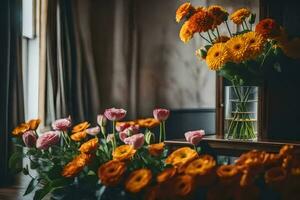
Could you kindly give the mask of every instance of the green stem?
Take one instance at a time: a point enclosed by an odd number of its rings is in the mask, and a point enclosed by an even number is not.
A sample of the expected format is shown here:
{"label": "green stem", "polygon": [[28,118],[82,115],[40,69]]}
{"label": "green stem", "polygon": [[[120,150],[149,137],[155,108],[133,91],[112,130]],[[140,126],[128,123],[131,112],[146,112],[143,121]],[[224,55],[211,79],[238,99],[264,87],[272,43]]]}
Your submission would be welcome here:
{"label": "green stem", "polygon": [[166,139],[166,122],[164,121],[162,122],[163,126],[163,141],[167,140]]}
{"label": "green stem", "polygon": [[203,39],[209,43],[211,43],[209,40],[202,35],[201,34],[199,31],[199,36]]}
{"label": "green stem", "polygon": [[163,127],[162,122],[160,122],[160,131],[159,140],[160,144],[162,141],[163,134],[162,136],[163,132],[163,130],[162,132],[163,128],[162,125]]}
{"label": "green stem", "polygon": [[216,34],[215,34],[213,30],[211,30],[211,32],[213,35],[216,41],[217,37],[218,38]]}
{"label": "green stem", "polygon": [[210,42],[213,43],[212,37],[211,36],[209,32],[209,29],[207,32]]}
{"label": "green stem", "polygon": [[216,27],[218,37],[220,38],[220,35],[218,27]]}
{"label": "green stem", "polygon": [[101,128],[101,132],[105,140],[107,139],[106,132],[106,128],[103,126],[99,127]]}
{"label": "green stem", "polygon": [[248,26],[246,21],[244,19],[243,22],[244,22],[247,29],[248,30],[250,30]]}
{"label": "green stem", "polygon": [[229,33],[230,37],[232,37],[232,33],[231,32],[227,21],[225,21],[226,26]]}
{"label": "green stem", "polygon": [[113,145],[113,150],[115,150],[117,145],[116,140],[116,133],[115,129],[116,121],[112,121],[113,137],[114,135],[113,141],[112,139]]}

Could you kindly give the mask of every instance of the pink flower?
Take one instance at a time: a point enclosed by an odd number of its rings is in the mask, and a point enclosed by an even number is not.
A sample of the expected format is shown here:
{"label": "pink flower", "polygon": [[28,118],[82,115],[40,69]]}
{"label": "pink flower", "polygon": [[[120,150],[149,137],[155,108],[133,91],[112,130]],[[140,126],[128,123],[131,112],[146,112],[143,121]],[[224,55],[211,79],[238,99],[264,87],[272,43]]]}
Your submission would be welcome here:
{"label": "pink flower", "polygon": [[126,123],[122,123],[122,121],[120,124],[119,122],[117,126],[116,124],[116,129],[118,132],[122,132],[123,131],[129,127],[130,127],[130,124]]}
{"label": "pink flower", "polygon": [[35,147],[37,139],[37,137],[35,133],[33,132],[35,131],[30,130],[28,131],[26,131],[22,136],[23,141],[26,147],[31,147],[29,148]]}
{"label": "pink flower", "polygon": [[100,132],[100,127],[96,126],[97,127],[94,127],[86,129],[86,133],[90,135],[95,136]]}
{"label": "pink flower", "polygon": [[60,141],[60,133],[57,131],[50,131],[45,133],[44,133],[38,138],[36,142],[36,146],[38,149],[42,149],[45,150],[52,146],[56,144]]}
{"label": "pink flower", "polygon": [[68,118],[64,118],[60,119],[57,120],[52,123],[52,128],[57,131],[66,131],[70,126],[71,128],[71,117],[69,116]]}
{"label": "pink flower", "polygon": [[155,109],[153,110],[153,114],[154,118],[160,121],[166,121],[169,116],[170,112],[169,110],[165,109],[164,109],[158,108],[160,109]]}
{"label": "pink flower", "polygon": [[202,139],[205,134],[204,130],[198,130],[194,131],[190,131],[185,133],[185,137],[188,142],[194,145],[197,145]]}
{"label": "pink flower", "polygon": [[124,130],[120,132],[119,133],[119,138],[122,139],[120,140],[124,142],[124,139],[132,135],[140,133],[139,132],[139,125],[132,125],[130,126]]}
{"label": "pink flower", "polygon": [[142,147],[144,143],[144,134],[140,133],[138,134],[136,134],[131,136],[124,139],[124,143],[127,144],[131,145],[136,149],[138,149]]}
{"label": "pink flower", "polygon": [[99,126],[104,127],[105,127],[107,123],[107,118],[103,115],[101,114],[97,116],[97,122]]}
{"label": "pink flower", "polygon": [[118,121],[124,118],[126,114],[126,110],[122,109],[110,108],[111,109],[106,109],[104,113],[105,116],[108,120],[113,121]]}

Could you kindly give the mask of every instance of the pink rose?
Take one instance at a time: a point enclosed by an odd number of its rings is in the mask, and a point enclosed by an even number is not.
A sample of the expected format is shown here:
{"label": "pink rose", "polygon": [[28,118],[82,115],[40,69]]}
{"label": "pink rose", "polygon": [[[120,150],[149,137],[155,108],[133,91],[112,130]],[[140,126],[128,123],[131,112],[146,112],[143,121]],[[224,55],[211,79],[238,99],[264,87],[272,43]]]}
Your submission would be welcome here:
{"label": "pink rose", "polygon": [[131,145],[136,149],[138,149],[142,147],[144,143],[144,134],[140,133],[138,134],[136,134],[131,136],[124,139],[124,143],[127,144]]}
{"label": "pink rose", "polygon": [[57,131],[66,131],[70,126],[71,128],[71,117],[69,116],[68,118],[64,118],[60,119],[57,120],[52,123],[52,128]]}
{"label": "pink rose", "polygon": [[185,133],[185,137],[188,142],[196,146],[202,139],[205,134],[204,130],[197,130],[195,131],[190,131]]}
{"label": "pink rose", "polygon": [[107,118],[103,115],[101,114],[97,116],[97,122],[99,126],[104,127],[105,127],[107,123]]}
{"label": "pink rose", "polygon": [[119,138],[122,139],[120,140],[124,142],[124,139],[132,135],[140,133],[139,132],[139,125],[132,125],[130,126],[124,130],[120,132],[119,133]]}
{"label": "pink rose", "polygon": [[31,148],[36,146],[37,137],[35,133],[33,132],[35,131],[30,130],[28,131],[26,131],[22,136],[23,141],[26,147],[30,147]]}
{"label": "pink rose", "polygon": [[60,133],[57,131],[50,131],[45,133],[44,133],[38,138],[36,142],[36,146],[38,149],[42,149],[45,150],[52,146],[56,144],[60,141]]}
{"label": "pink rose", "polygon": [[126,114],[126,110],[122,109],[110,108],[111,109],[106,109],[104,113],[105,116],[108,120],[113,121],[118,121],[124,118]]}
{"label": "pink rose", "polygon": [[94,127],[86,129],[86,133],[90,135],[95,136],[100,132],[100,127],[96,126],[97,127]]}
{"label": "pink rose", "polygon": [[121,123],[123,122],[117,124],[119,125],[116,126],[116,130],[119,132],[122,132],[123,131],[129,127],[130,127],[130,124],[126,123]]}
{"label": "pink rose", "polygon": [[169,110],[165,109],[164,109],[158,108],[160,109],[155,109],[153,110],[153,114],[154,118],[160,121],[166,121],[169,116],[170,112]]}

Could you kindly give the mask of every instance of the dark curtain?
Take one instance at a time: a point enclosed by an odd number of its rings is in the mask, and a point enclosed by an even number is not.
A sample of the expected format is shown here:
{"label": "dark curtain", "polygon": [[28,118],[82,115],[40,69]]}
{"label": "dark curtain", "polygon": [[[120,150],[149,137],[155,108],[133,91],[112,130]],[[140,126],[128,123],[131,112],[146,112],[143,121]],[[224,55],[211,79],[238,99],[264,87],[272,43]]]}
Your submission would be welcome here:
{"label": "dark curtain", "polygon": [[0,156],[1,154],[0,163],[0,185],[7,184],[10,180],[8,165],[8,160],[11,150],[11,138],[10,134],[13,128],[19,123],[24,121],[23,96],[22,74],[21,57],[21,0],[2,0],[0,8],[0,84]]}

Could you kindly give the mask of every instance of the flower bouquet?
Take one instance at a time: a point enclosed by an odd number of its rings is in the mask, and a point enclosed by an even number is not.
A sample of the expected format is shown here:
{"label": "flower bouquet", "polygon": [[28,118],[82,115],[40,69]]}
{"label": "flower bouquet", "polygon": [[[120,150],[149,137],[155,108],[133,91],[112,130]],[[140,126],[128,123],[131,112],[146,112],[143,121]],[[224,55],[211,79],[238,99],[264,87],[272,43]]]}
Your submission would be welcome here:
{"label": "flower bouquet", "polygon": [[[289,199],[300,195],[298,188],[300,177],[300,159],[293,146],[285,145],[278,154],[254,150],[244,154],[231,165],[218,165],[214,157],[207,154],[201,154],[197,145],[205,134],[203,130],[185,132],[185,138],[193,148],[183,147],[169,153],[163,142],[166,135],[164,124],[169,115],[169,110],[159,109],[154,110],[154,118],[142,119],[133,121],[119,122],[126,114],[126,110],[113,108],[105,111],[104,115],[98,115],[98,126],[91,128],[89,122],[83,122],[72,127],[71,118],[60,119],[53,122],[52,127],[53,131],[38,134],[36,130],[40,121],[34,120],[21,124],[13,130],[12,134],[16,136],[17,144],[26,148],[24,152],[15,152],[10,159],[10,167],[16,172],[22,172],[31,178],[24,195],[34,192],[34,200],[42,199],[51,192],[51,199],[98,199],[102,200],[131,199],[163,200],[184,199],[255,199],[268,199],[269,197]],[[150,128],[161,125],[159,141],[155,141],[155,137]],[[29,160],[31,164],[20,167],[17,163],[22,157]],[[112,121],[113,127],[112,133],[106,134],[106,128],[107,120]],[[139,132],[144,127],[144,134]],[[38,173],[32,173],[34,169]]]}
{"label": "flower bouquet", "polygon": [[[252,139],[256,138],[257,116],[255,109],[257,110],[257,88],[251,86],[258,86],[263,84],[270,74],[282,72],[283,63],[289,58],[300,59],[300,38],[290,39],[284,29],[272,19],[268,18],[262,20],[254,27],[256,15],[246,8],[241,8],[230,14],[221,6],[214,5],[207,7],[195,7],[188,3],[184,3],[178,9],[176,13],[176,22],[184,21],[179,34],[181,40],[185,43],[192,39],[197,33],[206,44],[201,48],[196,51],[196,55],[205,61],[209,69],[215,71],[221,76],[227,79],[232,85],[230,89],[232,94],[227,96],[229,99],[225,106],[225,110],[229,112],[226,117],[225,124],[227,128],[227,138],[238,139]],[[228,19],[236,26],[235,30],[230,29]],[[228,34],[220,34],[221,26]]]}

